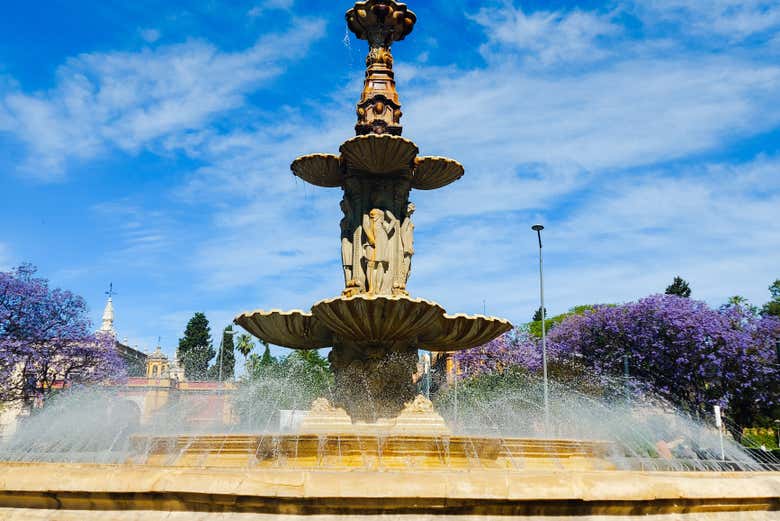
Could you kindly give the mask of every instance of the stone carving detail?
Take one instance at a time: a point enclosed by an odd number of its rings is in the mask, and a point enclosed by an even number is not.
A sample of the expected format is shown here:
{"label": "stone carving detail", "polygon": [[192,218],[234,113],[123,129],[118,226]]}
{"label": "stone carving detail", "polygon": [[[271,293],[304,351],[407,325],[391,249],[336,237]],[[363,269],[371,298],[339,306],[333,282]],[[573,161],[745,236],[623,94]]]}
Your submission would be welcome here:
{"label": "stone carving detail", "polygon": [[413,252],[413,239],[414,227],[410,219],[415,206],[407,201],[412,184],[405,178],[391,180],[359,175],[352,175],[346,179],[341,207],[344,216],[341,221],[341,248],[345,285],[344,296],[352,296],[363,293],[374,295],[407,295],[406,288]]}
{"label": "stone carving detail", "polygon": [[321,397],[314,400],[311,405],[310,411],[315,412],[330,412],[337,411],[337,408],[332,405],[326,398]]}
{"label": "stone carving detail", "polygon": [[359,287],[354,271],[355,254],[354,241],[355,237],[354,232],[354,216],[352,203],[350,199],[345,195],[341,202],[341,209],[344,215],[340,223],[341,233],[341,244],[342,262],[344,274],[346,293],[352,288]]}
{"label": "stone carving detail", "polygon": [[411,217],[415,210],[415,203],[409,203],[407,207],[406,216],[400,227],[400,231],[399,235],[400,239],[399,243],[400,247],[399,252],[399,264],[398,275],[394,287],[394,294],[404,294],[408,295],[406,288],[411,269],[411,261],[414,254],[414,241],[413,237],[414,231],[414,226]]}
{"label": "stone carving detail", "polygon": [[393,41],[401,40],[412,31],[417,17],[403,4],[378,0],[368,0],[357,4],[346,13],[348,25],[358,38],[369,41],[369,52],[366,59],[366,72],[361,99],[357,106],[357,115],[356,134],[361,135],[370,133],[400,135],[402,131],[400,120],[402,113],[392,69],[393,61],[390,48]]}
{"label": "stone carving detail", "polygon": [[404,404],[403,412],[422,413],[428,413],[434,411],[433,404],[429,399],[419,393],[412,401]]}

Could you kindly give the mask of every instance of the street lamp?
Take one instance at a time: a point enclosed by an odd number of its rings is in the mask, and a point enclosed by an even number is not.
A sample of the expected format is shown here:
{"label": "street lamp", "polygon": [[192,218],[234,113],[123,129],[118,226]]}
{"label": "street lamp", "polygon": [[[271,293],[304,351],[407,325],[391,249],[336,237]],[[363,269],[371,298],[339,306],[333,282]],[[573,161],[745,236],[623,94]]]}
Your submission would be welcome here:
{"label": "street lamp", "polygon": [[532,230],[537,232],[539,251],[540,294],[540,302],[542,335],[543,375],[544,404],[545,422],[545,430],[549,430],[549,415],[550,417],[549,404],[548,373],[547,362],[546,337],[546,313],[544,299],[543,262],[541,232],[545,227],[540,224],[536,224],[532,226]]}

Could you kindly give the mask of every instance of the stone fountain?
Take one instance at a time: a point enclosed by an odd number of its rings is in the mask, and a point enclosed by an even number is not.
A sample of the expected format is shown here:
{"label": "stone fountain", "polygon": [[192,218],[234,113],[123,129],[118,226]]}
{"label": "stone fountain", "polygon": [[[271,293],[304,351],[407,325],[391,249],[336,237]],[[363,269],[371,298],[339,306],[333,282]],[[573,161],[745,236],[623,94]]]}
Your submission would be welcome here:
{"label": "stone fountain", "polygon": [[291,167],[295,175],[318,187],[342,189],[341,251],[345,289],[341,295],[315,303],[309,311],[257,311],[240,314],[234,321],[266,342],[294,349],[332,348],[329,356],[336,384],[332,400],[316,399],[299,430],[286,432],[137,435],[130,439],[127,451],[69,454],[57,438],[45,444],[32,440],[19,457],[0,462],[0,519],[39,520],[278,519],[317,514],[328,520],[343,515],[443,518],[498,516],[502,519],[575,518],[625,520],[654,513],[656,520],[759,520],[780,518],[780,474],[765,472],[691,472],[676,462],[653,462],[651,467],[612,442],[535,438],[503,438],[454,434],[425,397],[416,396],[412,378],[419,350],[454,351],[479,346],[512,328],[505,319],[448,313],[436,303],[409,295],[407,284],[414,254],[411,191],[440,189],[463,176],[463,166],[448,158],[419,156],[417,145],[401,136],[401,106],[395,86],[391,43],[404,39],[414,28],[417,16],[396,0],[367,0],[356,3],[345,15],[351,32],[370,43],[364,87],[357,109],[356,137],[342,143],[339,155],[317,154],[296,158]]}
{"label": "stone fountain", "polygon": [[335,406],[345,409],[352,419],[372,422],[397,416],[416,393],[411,377],[416,369],[419,349],[451,352],[481,345],[512,329],[508,320],[480,315],[450,314],[433,301],[411,297],[407,289],[414,253],[414,204],[409,201],[411,190],[433,190],[449,185],[464,176],[464,169],[457,161],[443,157],[420,156],[416,143],[402,137],[401,107],[394,77],[391,45],[412,33],[416,20],[415,14],[400,2],[370,0],[358,3],[345,14],[350,31],[369,44],[363,91],[357,106],[356,137],[342,143],[339,154],[313,154],[297,158],[290,166],[294,175],[318,187],[342,189],[343,195],[340,205],[344,215],[340,222],[341,252],[345,289],[340,296],[315,303],[310,312],[273,310],[242,313],[235,322],[265,342],[294,349],[332,348],[329,358],[336,379]]}

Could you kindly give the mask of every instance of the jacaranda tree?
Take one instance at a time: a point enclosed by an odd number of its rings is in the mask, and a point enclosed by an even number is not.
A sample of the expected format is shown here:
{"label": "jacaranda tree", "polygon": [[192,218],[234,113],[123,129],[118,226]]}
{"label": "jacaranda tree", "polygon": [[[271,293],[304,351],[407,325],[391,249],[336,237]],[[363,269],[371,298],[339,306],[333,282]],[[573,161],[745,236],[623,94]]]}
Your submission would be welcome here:
{"label": "jacaranda tree", "polygon": [[[752,307],[735,302],[716,310],[709,307],[706,303],[672,295],[656,295],[619,306],[597,306],[569,316],[553,327],[548,336],[548,357],[552,376],[560,368],[583,366],[588,370],[582,375],[600,375],[604,377],[621,377],[627,360],[631,378],[692,413],[710,417],[715,403],[723,406],[736,435],[745,427],[768,420],[780,403],[780,373],[774,345],[780,337],[780,320],[771,316],[760,316]],[[455,359],[462,377],[505,371],[508,367],[521,366],[532,372],[538,372],[541,364],[541,341],[523,331],[515,331],[478,348],[458,353]]]}
{"label": "jacaranda tree", "polygon": [[774,354],[774,339],[780,338],[780,322],[770,317],[758,317],[748,306],[732,305],[714,311],[706,303],[672,295],[655,295],[621,306],[596,308],[581,315],[575,315],[564,321],[551,332],[549,340],[554,355],[561,353],[575,354],[586,364],[601,374],[620,375],[627,357],[631,377],[650,384],[655,392],[693,413],[710,416],[712,406],[718,404],[725,407],[737,434],[743,426],[748,426],[774,407],[779,398],[776,391],[776,382],[780,376]]}
{"label": "jacaranda tree", "polygon": [[0,272],[0,401],[28,401],[36,397],[43,398],[57,388],[59,383],[91,383],[104,381],[111,378],[121,378],[124,374],[124,365],[115,348],[114,338],[108,335],[93,333],[87,314],[87,307],[84,299],[68,291],[50,288],[47,280],[35,277],[36,269],[30,265],[22,265],[9,272]]}

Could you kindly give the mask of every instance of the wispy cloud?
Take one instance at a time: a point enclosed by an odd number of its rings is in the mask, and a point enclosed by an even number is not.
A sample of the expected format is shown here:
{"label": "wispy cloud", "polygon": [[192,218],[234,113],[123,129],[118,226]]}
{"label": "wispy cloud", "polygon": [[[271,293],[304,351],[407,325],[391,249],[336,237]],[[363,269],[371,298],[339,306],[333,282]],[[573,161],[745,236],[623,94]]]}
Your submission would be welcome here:
{"label": "wispy cloud", "polygon": [[161,33],[158,29],[150,28],[139,29],[139,33],[142,39],[148,43],[153,43],[157,41],[161,37]]}
{"label": "wispy cloud", "polygon": [[590,62],[604,57],[609,53],[604,41],[622,32],[622,28],[611,20],[612,16],[608,13],[593,13],[576,9],[569,11],[543,11],[525,12],[520,5],[516,7],[508,2],[494,6],[481,8],[472,19],[485,28],[488,40],[481,48],[483,55],[493,60],[504,60],[508,52],[519,52],[524,56],[526,65],[533,64],[548,65],[559,62]]}
{"label": "wispy cloud", "polygon": [[106,260],[128,266],[139,266],[159,263],[162,255],[169,258],[177,251],[178,245],[184,242],[184,232],[178,230],[172,215],[162,210],[150,210],[125,200],[110,202],[104,202],[94,205],[92,210],[99,218],[99,222],[104,225],[112,247],[107,253]]}
{"label": "wispy cloud", "polygon": [[261,2],[260,2],[249,10],[247,14],[251,17],[257,17],[269,11],[278,10],[290,10],[293,6],[296,0],[266,0]]}
{"label": "wispy cloud", "polygon": [[286,62],[305,53],[308,45],[323,35],[324,25],[321,21],[298,19],[287,32],[266,35],[250,48],[240,52],[225,52],[204,41],[192,40],[183,43],[144,49],[138,52],[116,52],[83,54],[69,60],[57,70],[57,85],[49,91],[32,94],[16,91],[8,92],[0,98],[3,110],[12,124],[5,124],[29,149],[27,162],[21,167],[24,172],[45,179],[56,178],[64,173],[68,161],[91,159],[113,147],[132,154],[164,137],[202,127],[209,119],[245,104],[245,96],[284,72]]}
{"label": "wispy cloud", "polygon": [[776,32],[780,26],[780,6],[776,0],[709,0],[705,2],[697,0],[643,0],[630,2],[631,8],[647,23],[672,23],[683,32],[701,36],[711,35],[723,38],[728,42],[736,42],[753,36]]}

